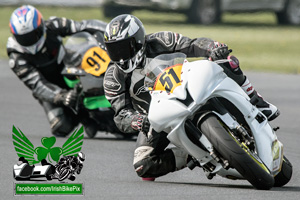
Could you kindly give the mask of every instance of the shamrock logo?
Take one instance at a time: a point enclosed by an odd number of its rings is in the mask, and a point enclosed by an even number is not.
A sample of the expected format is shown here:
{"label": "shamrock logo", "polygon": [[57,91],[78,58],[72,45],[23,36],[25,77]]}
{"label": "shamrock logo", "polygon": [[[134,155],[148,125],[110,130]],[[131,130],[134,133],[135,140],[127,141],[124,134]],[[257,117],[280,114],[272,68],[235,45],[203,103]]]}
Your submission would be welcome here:
{"label": "shamrock logo", "polygon": [[43,137],[41,140],[43,147],[38,147],[34,148],[34,146],[26,136],[25,136],[20,129],[16,129],[13,125],[13,132],[12,137],[16,152],[19,157],[24,157],[29,163],[31,165],[41,162],[44,158],[50,162],[54,161],[58,162],[61,155],[66,156],[76,156],[80,152],[82,147],[84,134],[83,133],[83,126],[78,130],[77,128],[72,134],[62,146],[63,147],[53,147],[56,142],[56,138],[54,136],[50,137]]}
{"label": "shamrock logo", "polygon": [[[58,147],[53,147],[56,141],[56,139],[53,135],[52,137],[43,137],[41,140],[41,142],[44,147],[38,147],[34,150],[37,155],[37,159],[40,161],[46,158],[48,154],[48,161],[51,163],[51,161],[50,157],[52,158],[52,160],[58,162],[60,157],[62,154],[62,148]],[[49,154],[50,156],[49,158]]]}

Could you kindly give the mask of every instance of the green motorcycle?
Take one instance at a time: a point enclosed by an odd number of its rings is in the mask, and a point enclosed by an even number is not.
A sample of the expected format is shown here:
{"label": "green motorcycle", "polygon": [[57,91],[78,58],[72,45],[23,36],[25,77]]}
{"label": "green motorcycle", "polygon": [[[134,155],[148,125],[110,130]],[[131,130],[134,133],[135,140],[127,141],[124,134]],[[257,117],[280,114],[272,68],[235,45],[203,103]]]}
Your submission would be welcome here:
{"label": "green motorcycle", "polygon": [[[77,91],[79,95],[76,106],[72,109],[75,114],[80,113],[81,108],[87,110],[90,118],[96,121],[98,125],[98,131],[109,132],[119,138],[131,138],[137,135],[135,134],[126,134],[120,131],[116,126],[113,120],[114,113],[109,102],[105,97],[103,85],[104,75],[110,62],[110,58],[105,50],[103,36],[100,32],[98,32],[92,35],[87,32],[80,32],[69,37],[64,43],[64,52],[61,54],[65,67],[62,72],[65,81],[69,88]],[[92,138],[96,135],[87,135]]]}

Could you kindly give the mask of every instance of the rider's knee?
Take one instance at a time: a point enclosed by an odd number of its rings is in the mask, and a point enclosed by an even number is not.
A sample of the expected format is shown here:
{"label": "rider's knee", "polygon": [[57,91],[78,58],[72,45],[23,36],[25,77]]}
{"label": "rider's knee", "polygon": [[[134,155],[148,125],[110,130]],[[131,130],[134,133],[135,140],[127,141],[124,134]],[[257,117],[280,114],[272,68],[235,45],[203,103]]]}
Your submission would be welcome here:
{"label": "rider's knee", "polygon": [[43,107],[45,112],[51,128],[51,132],[56,136],[58,136],[63,137],[67,135],[78,125],[78,121],[74,114],[73,115],[72,111],[64,107],[58,106],[49,102],[45,101],[39,101],[42,106]]}
{"label": "rider's knee", "polygon": [[164,151],[159,153],[160,154],[153,153],[154,149],[153,147],[147,146],[140,146],[135,150],[134,163],[134,167],[137,174],[139,176],[143,178],[154,177],[158,177],[166,174],[170,172],[173,172],[178,169],[176,169],[176,162],[174,154],[172,150],[168,149]]}
{"label": "rider's knee", "polygon": [[60,116],[55,116],[50,122],[51,132],[56,136],[60,137],[64,137],[71,133],[73,129],[74,129],[77,124],[73,122],[72,118],[65,115],[58,115]]}
{"label": "rider's knee", "polygon": [[47,116],[50,124],[51,132],[56,136],[60,137],[64,137],[70,133],[75,127],[78,123],[75,122],[74,117],[70,116],[66,113],[62,107],[57,107],[52,109],[47,112]]}
{"label": "rider's knee", "polygon": [[152,175],[150,168],[151,170],[151,165],[150,158],[146,158],[146,159],[140,161],[134,164],[134,167],[136,172],[139,177],[153,177],[153,173]]}
{"label": "rider's knee", "polygon": [[151,169],[151,159],[150,155],[153,151],[153,147],[147,146],[141,146],[137,148],[134,153],[134,159],[133,164],[136,172],[138,176],[143,177],[147,176],[149,173],[149,169]]}

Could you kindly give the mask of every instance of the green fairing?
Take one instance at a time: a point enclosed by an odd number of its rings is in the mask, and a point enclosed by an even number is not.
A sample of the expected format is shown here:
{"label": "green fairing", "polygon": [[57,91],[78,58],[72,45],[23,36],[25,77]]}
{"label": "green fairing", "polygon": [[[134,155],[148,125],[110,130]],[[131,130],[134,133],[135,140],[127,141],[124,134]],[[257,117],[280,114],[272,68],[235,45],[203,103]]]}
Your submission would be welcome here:
{"label": "green fairing", "polygon": [[79,79],[73,80],[71,80],[64,76],[65,83],[66,83],[69,88],[74,88],[77,83],[79,83],[80,80]]}
{"label": "green fairing", "polygon": [[100,96],[92,97],[85,97],[83,102],[85,107],[90,110],[100,108],[111,107],[111,105],[104,95]]}
{"label": "green fairing", "polygon": [[[103,96],[87,97],[85,97],[83,101],[84,105],[86,108],[91,110],[99,108],[104,108],[111,107],[111,105],[107,99],[106,99],[104,95]],[[69,78],[64,77],[64,79],[66,83],[69,88],[74,88],[76,84],[80,81],[79,79],[73,80],[67,79]]]}

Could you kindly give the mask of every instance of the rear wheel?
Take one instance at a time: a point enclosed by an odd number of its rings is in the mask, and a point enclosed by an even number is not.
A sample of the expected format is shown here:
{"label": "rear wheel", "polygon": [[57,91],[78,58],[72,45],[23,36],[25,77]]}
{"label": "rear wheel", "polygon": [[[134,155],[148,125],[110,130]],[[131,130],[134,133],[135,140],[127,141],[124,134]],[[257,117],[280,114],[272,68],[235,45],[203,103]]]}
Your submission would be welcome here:
{"label": "rear wheel", "polygon": [[245,144],[240,142],[232,135],[230,131],[227,131],[219,121],[214,115],[209,115],[202,119],[198,126],[202,132],[208,139],[213,145],[220,155],[228,161],[231,167],[235,168],[240,174],[252,184],[255,188],[260,189],[267,190],[273,187],[274,183],[274,179],[267,168],[253,152],[251,152]]}
{"label": "rear wheel", "polygon": [[284,159],[282,164],[282,168],[280,172],[275,176],[275,182],[274,186],[277,187],[281,187],[288,183],[290,180],[292,176],[293,168],[292,170],[292,165],[286,157],[284,155]]}

